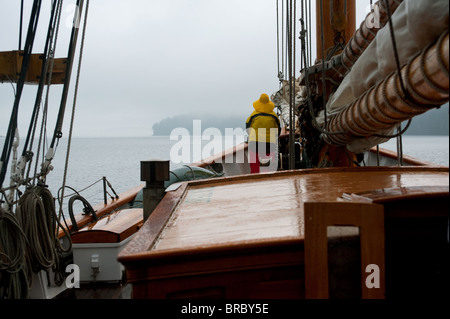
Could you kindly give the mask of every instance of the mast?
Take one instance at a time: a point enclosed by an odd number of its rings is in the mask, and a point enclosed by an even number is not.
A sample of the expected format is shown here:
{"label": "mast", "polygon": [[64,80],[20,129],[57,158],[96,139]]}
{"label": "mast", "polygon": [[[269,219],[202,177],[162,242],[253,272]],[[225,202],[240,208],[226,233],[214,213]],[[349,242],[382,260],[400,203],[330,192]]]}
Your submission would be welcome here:
{"label": "mast", "polygon": [[[326,57],[328,52],[328,54],[332,54],[334,47],[337,50],[341,51],[343,47],[353,35],[356,29],[355,6],[355,0],[316,0],[316,27],[317,59],[322,60],[324,51]],[[322,49],[322,34],[323,36],[324,49]],[[333,53],[341,53],[336,51]]]}

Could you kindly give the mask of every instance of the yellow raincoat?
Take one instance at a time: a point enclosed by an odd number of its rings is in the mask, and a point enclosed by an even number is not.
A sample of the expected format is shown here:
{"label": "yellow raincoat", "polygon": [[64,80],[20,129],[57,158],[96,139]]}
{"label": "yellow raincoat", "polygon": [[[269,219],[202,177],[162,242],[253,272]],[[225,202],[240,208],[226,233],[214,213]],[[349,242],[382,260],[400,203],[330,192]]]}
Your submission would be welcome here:
{"label": "yellow raincoat", "polygon": [[[254,109],[253,113],[249,116],[246,122],[246,127],[248,131],[248,142],[256,142],[277,143],[279,134],[281,133],[280,121],[276,113],[273,111],[275,106],[273,102],[271,102],[267,94],[262,94],[259,100],[255,101],[253,104]],[[271,135],[271,128],[276,130],[272,130],[273,133]]]}

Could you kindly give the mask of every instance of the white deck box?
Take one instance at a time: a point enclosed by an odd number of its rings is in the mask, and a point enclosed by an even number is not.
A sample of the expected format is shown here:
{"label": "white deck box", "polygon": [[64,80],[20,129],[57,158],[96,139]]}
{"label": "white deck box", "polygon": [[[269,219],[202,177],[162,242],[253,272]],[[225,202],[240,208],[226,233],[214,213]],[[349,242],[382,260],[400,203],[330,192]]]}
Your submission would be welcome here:
{"label": "white deck box", "polygon": [[80,271],[80,282],[86,282],[100,281],[109,282],[117,282],[122,280],[124,267],[121,263],[117,261],[117,256],[126,244],[133,236],[131,236],[120,242],[116,243],[91,243],[73,244],[73,254],[74,264],[78,266]]}
{"label": "white deck box", "polygon": [[117,211],[112,213],[90,225],[79,230],[71,235],[73,252],[73,260],[75,265],[79,267],[80,282],[92,282],[96,281],[111,282],[117,282],[122,280],[124,267],[117,259],[119,253],[139,229],[143,222],[143,212],[142,208],[134,208]]}

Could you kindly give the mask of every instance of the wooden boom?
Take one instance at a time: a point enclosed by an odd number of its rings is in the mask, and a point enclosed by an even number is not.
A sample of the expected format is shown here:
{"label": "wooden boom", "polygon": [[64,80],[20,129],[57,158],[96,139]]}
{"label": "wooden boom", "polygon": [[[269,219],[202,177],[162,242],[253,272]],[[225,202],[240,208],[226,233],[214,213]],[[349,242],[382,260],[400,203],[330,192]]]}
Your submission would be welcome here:
{"label": "wooden boom", "polygon": [[[400,75],[395,71],[370,89],[341,112],[330,118],[326,130],[330,132],[349,132],[346,134],[328,135],[324,138],[329,144],[342,145],[349,144],[356,139],[370,136],[382,131],[392,128],[404,121],[449,101],[449,34],[446,30],[441,36],[438,41],[418,55],[408,63],[402,67]],[[405,84],[405,93],[401,90],[399,75]]]}

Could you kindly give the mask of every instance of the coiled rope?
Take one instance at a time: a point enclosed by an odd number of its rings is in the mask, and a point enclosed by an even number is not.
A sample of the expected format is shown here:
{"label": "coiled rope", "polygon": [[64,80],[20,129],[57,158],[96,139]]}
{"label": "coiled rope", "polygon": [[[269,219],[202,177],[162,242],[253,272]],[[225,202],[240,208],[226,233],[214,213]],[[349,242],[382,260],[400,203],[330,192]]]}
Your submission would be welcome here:
{"label": "coiled rope", "polygon": [[[42,270],[46,271],[53,270],[54,274],[54,281],[56,285],[62,284],[64,276],[63,271],[60,266],[63,248],[57,236],[56,230],[56,224],[60,222],[57,216],[53,197],[50,191],[41,185],[27,189],[20,199],[16,211],[17,219],[24,233],[28,239],[29,244],[27,248],[26,261],[27,267],[36,273]],[[31,277],[27,279],[30,287],[32,281]]]}
{"label": "coiled rope", "polygon": [[7,299],[28,298],[28,282],[27,282],[24,270],[25,253],[27,242],[26,237],[22,230],[18,221],[13,213],[7,211],[0,207],[0,299]]}

